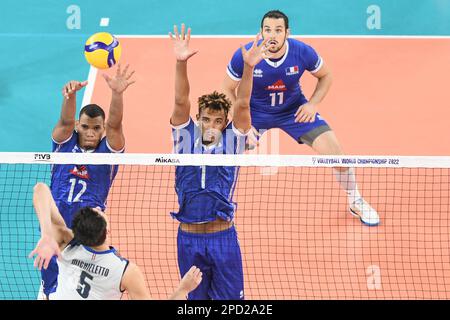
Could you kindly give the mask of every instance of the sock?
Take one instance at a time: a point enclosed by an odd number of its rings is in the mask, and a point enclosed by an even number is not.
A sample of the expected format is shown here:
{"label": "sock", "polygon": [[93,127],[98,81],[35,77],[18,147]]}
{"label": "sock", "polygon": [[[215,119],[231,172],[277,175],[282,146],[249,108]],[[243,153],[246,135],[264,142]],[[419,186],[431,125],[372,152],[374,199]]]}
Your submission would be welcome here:
{"label": "sock", "polygon": [[351,204],[357,199],[361,197],[360,193],[359,193],[353,168],[348,168],[348,170],[344,171],[337,171],[339,170],[333,168],[334,173],[337,180],[345,191],[347,195],[349,203],[350,204]]}

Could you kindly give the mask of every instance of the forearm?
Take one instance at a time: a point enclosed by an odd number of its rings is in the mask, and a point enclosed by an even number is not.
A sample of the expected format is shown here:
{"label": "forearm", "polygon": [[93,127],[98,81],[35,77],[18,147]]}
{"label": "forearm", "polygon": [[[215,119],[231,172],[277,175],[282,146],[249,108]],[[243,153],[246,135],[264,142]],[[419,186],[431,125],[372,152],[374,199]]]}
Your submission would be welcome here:
{"label": "forearm", "polygon": [[243,73],[241,81],[237,89],[236,101],[239,101],[240,104],[248,104],[249,106],[251,96],[253,80],[253,70],[254,68],[246,64],[244,64]]}
{"label": "forearm", "polygon": [[316,105],[318,104],[324,99],[330,88],[332,83],[332,79],[331,74],[329,74],[324,76],[319,79],[314,92],[309,101],[311,103]]}
{"label": "forearm", "polygon": [[123,98],[123,93],[118,93],[112,90],[112,94],[110,108],[107,123],[108,127],[116,129],[122,127],[123,113],[123,105],[124,107]]}
{"label": "forearm", "polygon": [[46,236],[53,237],[51,220],[52,218],[52,208],[50,199],[51,193],[49,189],[44,183],[39,183],[34,186],[33,201],[35,211],[39,221],[41,230],[41,234]]}
{"label": "forearm", "polygon": [[76,111],[76,94],[72,94],[68,99],[64,97],[63,104],[62,103],[61,113],[59,121],[60,124],[64,126],[74,125],[75,123]]}
{"label": "forearm", "polygon": [[176,65],[175,86],[175,103],[181,105],[185,104],[189,99],[190,88],[187,71],[187,61],[177,61]]}

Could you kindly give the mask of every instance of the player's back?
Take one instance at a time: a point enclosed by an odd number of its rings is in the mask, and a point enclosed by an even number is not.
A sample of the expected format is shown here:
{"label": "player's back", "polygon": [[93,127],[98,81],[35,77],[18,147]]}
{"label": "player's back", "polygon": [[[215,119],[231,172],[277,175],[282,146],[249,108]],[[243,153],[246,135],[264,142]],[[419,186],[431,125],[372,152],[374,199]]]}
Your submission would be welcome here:
{"label": "player's back", "polygon": [[59,272],[57,286],[55,292],[50,294],[50,300],[116,300],[120,299],[123,293],[120,288],[122,277],[128,265],[128,261],[120,256],[115,249],[111,247],[106,251],[96,251],[91,248],[81,245],[71,244],[61,252],[62,259],[58,261]]}

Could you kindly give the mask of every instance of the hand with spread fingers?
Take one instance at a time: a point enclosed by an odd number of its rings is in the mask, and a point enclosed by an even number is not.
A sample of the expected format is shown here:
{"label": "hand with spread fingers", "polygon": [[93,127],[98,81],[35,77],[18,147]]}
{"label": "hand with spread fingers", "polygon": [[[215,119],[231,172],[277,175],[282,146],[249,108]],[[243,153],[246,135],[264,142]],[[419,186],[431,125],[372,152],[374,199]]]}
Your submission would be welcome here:
{"label": "hand with spread fingers", "polygon": [[174,52],[177,61],[186,61],[198,52],[198,50],[191,50],[189,47],[190,38],[191,34],[191,30],[189,27],[186,34],[186,28],[184,24],[181,25],[181,35],[178,31],[178,27],[174,24],[174,34],[168,32],[173,44]]}
{"label": "hand with spread fingers", "polygon": [[116,73],[113,77],[108,76],[107,74],[103,74],[103,76],[111,90],[116,93],[120,94],[124,92],[128,87],[136,82],[135,80],[130,80],[134,73],[134,71],[128,72],[129,66],[128,64],[122,72],[121,67],[119,63]]}

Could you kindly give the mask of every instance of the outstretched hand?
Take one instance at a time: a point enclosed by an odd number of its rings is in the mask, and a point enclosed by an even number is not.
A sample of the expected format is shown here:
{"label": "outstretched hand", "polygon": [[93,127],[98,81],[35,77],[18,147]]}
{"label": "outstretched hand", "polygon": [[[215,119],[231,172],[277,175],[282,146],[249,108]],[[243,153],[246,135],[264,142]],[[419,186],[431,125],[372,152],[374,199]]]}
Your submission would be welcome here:
{"label": "outstretched hand", "polygon": [[34,267],[37,267],[40,271],[44,266],[44,269],[47,269],[52,257],[56,255],[59,259],[61,256],[60,248],[55,240],[49,237],[43,236],[39,241],[34,250],[30,253],[28,257],[32,259],[34,255],[37,255],[34,262]]}
{"label": "outstretched hand", "polygon": [[188,293],[196,289],[202,280],[202,274],[201,270],[197,267],[196,266],[192,266],[186,274],[185,274],[180,283],[180,289]]}
{"label": "outstretched hand", "polygon": [[129,86],[136,82],[135,80],[130,80],[135,71],[128,72],[129,65],[128,64],[122,72],[121,67],[120,63],[119,63],[117,68],[116,73],[113,77],[111,77],[106,74],[102,74],[108,85],[113,92],[120,94],[124,92]]}
{"label": "outstretched hand", "polygon": [[175,24],[173,29],[174,33],[173,35],[170,31],[169,34],[170,38],[173,44],[174,52],[177,61],[186,61],[198,52],[198,50],[190,50],[189,46],[191,31],[190,27],[187,29],[187,33],[185,33],[185,26],[183,23],[181,26],[181,34],[179,34],[177,26]]}
{"label": "outstretched hand", "polygon": [[76,92],[80,90],[88,84],[88,81],[83,81],[83,82],[72,80],[65,84],[62,90],[62,92],[63,96],[67,99],[71,98]]}
{"label": "outstretched hand", "polygon": [[241,44],[241,49],[244,62],[251,67],[253,67],[257,65],[262,59],[266,59],[271,57],[272,55],[268,53],[269,48],[270,47],[265,44],[267,44],[268,38],[267,38],[258,45],[258,42],[262,36],[258,33],[252,45],[248,50]]}

